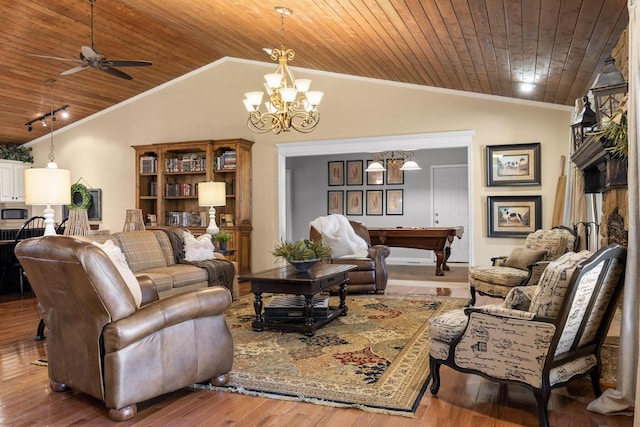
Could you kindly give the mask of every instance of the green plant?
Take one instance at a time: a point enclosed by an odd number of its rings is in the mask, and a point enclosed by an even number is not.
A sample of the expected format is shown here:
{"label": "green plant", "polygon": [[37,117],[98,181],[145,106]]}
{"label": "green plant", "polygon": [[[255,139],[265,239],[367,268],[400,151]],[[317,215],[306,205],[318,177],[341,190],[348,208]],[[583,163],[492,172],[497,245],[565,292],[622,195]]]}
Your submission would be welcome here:
{"label": "green plant", "polygon": [[[93,202],[93,200],[90,192],[84,184],[76,183],[71,186],[71,202],[68,206],[69,209],[84,209],[86,210],[90,208]],[[81,200],[77,200],[76,195],[80,195],[79,196]]]}
{"label": "green plant", "polygon": [[223,230],[220,230],[218,233],[213,236],[216,241],[220,243],[224,243],[229,241],[231,238],[231,234],[228,233]]}
{"label": "green plant", "polygon": [[628,138],[627,115],[627,111],[619,110],[615,115],[602,126],[602,128],[590,134],[607,141],[603,141],[606,145],[606,150],[615,157],[621,157],[626,158],[628,154]]}
{"label": "green plant", "polygon": [[273,248],[272,255],[289,260],[309,260],[323,258],[331,254],[331,248],[324,245],[321,243],[305,239],[296,241],[297,242],[282,241]]}
{"label": "green plant", "polygon": [[0,144],[0,159],[13,160],[30,163],[33,163],[34,160],[30,153],[31,148],[26,148],[16,145],[12,145]]}

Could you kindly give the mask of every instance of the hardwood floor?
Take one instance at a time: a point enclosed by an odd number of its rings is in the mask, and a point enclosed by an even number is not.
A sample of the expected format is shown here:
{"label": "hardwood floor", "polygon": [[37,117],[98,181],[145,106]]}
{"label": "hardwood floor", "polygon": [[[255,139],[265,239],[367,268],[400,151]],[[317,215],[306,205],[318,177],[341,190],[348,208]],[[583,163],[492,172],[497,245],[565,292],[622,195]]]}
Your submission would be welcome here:
{"label": "hardwood floor", "polygon": [[[246,396],[230,393],[185,389],[139,404],[137,417],[122,425],[139,426],[210,426],[217,425],[272,426],[294,425],[299,426],[332,425],[341,426],[483,426],[489,427],[538,426],[535,401],[531,392],[522,387],[500,385],[473,375],[467,375],[442,367],[442,385],[437,398],[426,391],[413,418],[376,414],[353,409],[340,409],[306,403],[301,403]],[[83,425],[113,425],[102,402],[81,393],[53,393],[48,386],[47,368],[30,363],[46,356],[46,341],[33,341],[39,316],[34,297],[0,296],[0,421],[0,426]],[[633,417],[615,416],[607,417],[587,411],[586,406],[594,397],[589,382],[581,381],[553,391],[549,408],[551,425],[566,427],[604,426],[615,427],[630,427],[633,423]],[[429,293],[441,295],[468,296],[466,289],[409,287],[403,286],[388,290],[392,293]],[[240,287],[243,294],[248,293],[248,283],[242,283]]]}

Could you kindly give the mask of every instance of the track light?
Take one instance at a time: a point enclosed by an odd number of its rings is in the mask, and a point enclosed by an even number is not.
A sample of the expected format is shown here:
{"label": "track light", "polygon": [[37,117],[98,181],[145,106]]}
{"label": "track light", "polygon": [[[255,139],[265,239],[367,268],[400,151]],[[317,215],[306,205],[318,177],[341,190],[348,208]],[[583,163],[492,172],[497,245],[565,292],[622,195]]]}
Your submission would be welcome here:
{"label": "track light", "polygon": [[69,105],[65,105],[57,109],[49,112],[30,121],[25,123],[26,128],[29,132],[33,131],[33,124],[39,121],[42,125],[42,127],[47,127],[47,120],[49,117],[52,122],[57,121],[56,114],[60,112],[61,118],[65,119],[69,117],[69,113],[67,110],[69,107]]}

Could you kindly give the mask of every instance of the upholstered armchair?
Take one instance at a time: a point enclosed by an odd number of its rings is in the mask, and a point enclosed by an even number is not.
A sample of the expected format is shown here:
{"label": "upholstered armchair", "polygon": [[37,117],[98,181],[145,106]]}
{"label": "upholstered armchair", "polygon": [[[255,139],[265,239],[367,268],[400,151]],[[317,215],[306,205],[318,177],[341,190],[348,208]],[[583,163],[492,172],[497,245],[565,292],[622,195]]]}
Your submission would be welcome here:
{"label": "upholstered armchair", "polygon": [[564,386],[573,380],[589,375],[596,397],[602,393],[599,382],[601,371],[600,350],[616,308],[618,299],[623,286],[626,257],[626,248],[613,244],[594,253],[588,251],[570,252],[549,263],[535,287],[514,287],[502,304],[473,307],[450,311],[429,321],[431,393],[437,394],[441,383],[440,366],[445,365],[462,372],[477,374],[498,382],[523,385],[533,391],[537,402],[540,426],[548,426],[547,407],[551,389]]}
{"label": "upholstered armchair", "polygon": [[[386,259],[390,253],[389,247],[385,245],[376,245],[372,246],[368,231],[366,227],[363,223],[356,221],[346,221],[346,217],[342,217],[346,224],[351,227],[352,231],[363,240],[366,246],[362,254],[356,257],[348,255],[335,257],[331,257],[330,262],[336,264],[349,264],[356,265],[356,268],[348,273],[347,293],[369,293],[384,294],[387,285],[388,277],[388,273],[386,265]],[[321,231],[310,225],[310,240],[321,242],[333,248],[331,239],[324,238]],[[339,293],[339,285],[330,291],[334,293]]]}
{"label": "upholstered armchair", "polygon": [[[105,251],[92,243],[65,236],[47,236],[21,241],[14,250],[28,277],[43,313],[44,323],[48,329],[47,344],[48,371],[51,390],[58,392],[74,389],[104,401],[112,421],[123,421],[134,417],[137,411],[137,403],[196,383],[208,381],[216,385],[226,384],[233,360],[233,339],[224,317],[224,312],[231,302],[231,293],[225,287],[215,287],[184,293],[159,300],[150,279],[143,277],[137,280],[129,270],[130,275]],[[136,282],[140,288],[134,293]]]}
{"label": "upholstered armchair", "polygon": [[560,226],[547,230],[538,230],[528,235],[523,247],[514,249],[509,256],[503,256],[491,258],[492,266],[470,266],[469,271],[469,276],[471,300],[469,305],[475,305],[476,299],[476,293],[493,297],[505,298],[512,288],[518,286],[535,286],[546,266],[553,260],[568,252],[575,250],[577,242],[574,231],[564,226]]}

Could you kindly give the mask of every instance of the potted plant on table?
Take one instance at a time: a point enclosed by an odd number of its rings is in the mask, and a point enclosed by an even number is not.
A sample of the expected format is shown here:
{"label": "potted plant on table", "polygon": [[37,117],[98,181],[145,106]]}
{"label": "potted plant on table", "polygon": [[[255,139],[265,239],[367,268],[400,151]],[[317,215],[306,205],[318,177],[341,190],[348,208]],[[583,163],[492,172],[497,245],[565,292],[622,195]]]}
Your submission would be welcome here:
{"label": "potted plant on table", "polygon": [[316,242],[306,239],[294,242],[286,241],[282,241],[273,248],[272,255],[284,259],[292,265],[297,271],[304,272],[308,271],[312,266],[323,258],[329,256],[331,252],[331,248],[322,244],[321,242]]}
{"label": "potted plant on table", "polygon": [[231,234],[230,234],[223,230],[220,230],[218,233],[213,236],[215,241],[218,242],[219,247],[221,251],[223,251],[227,249],[227,244],[228,242],[231,238]]}

